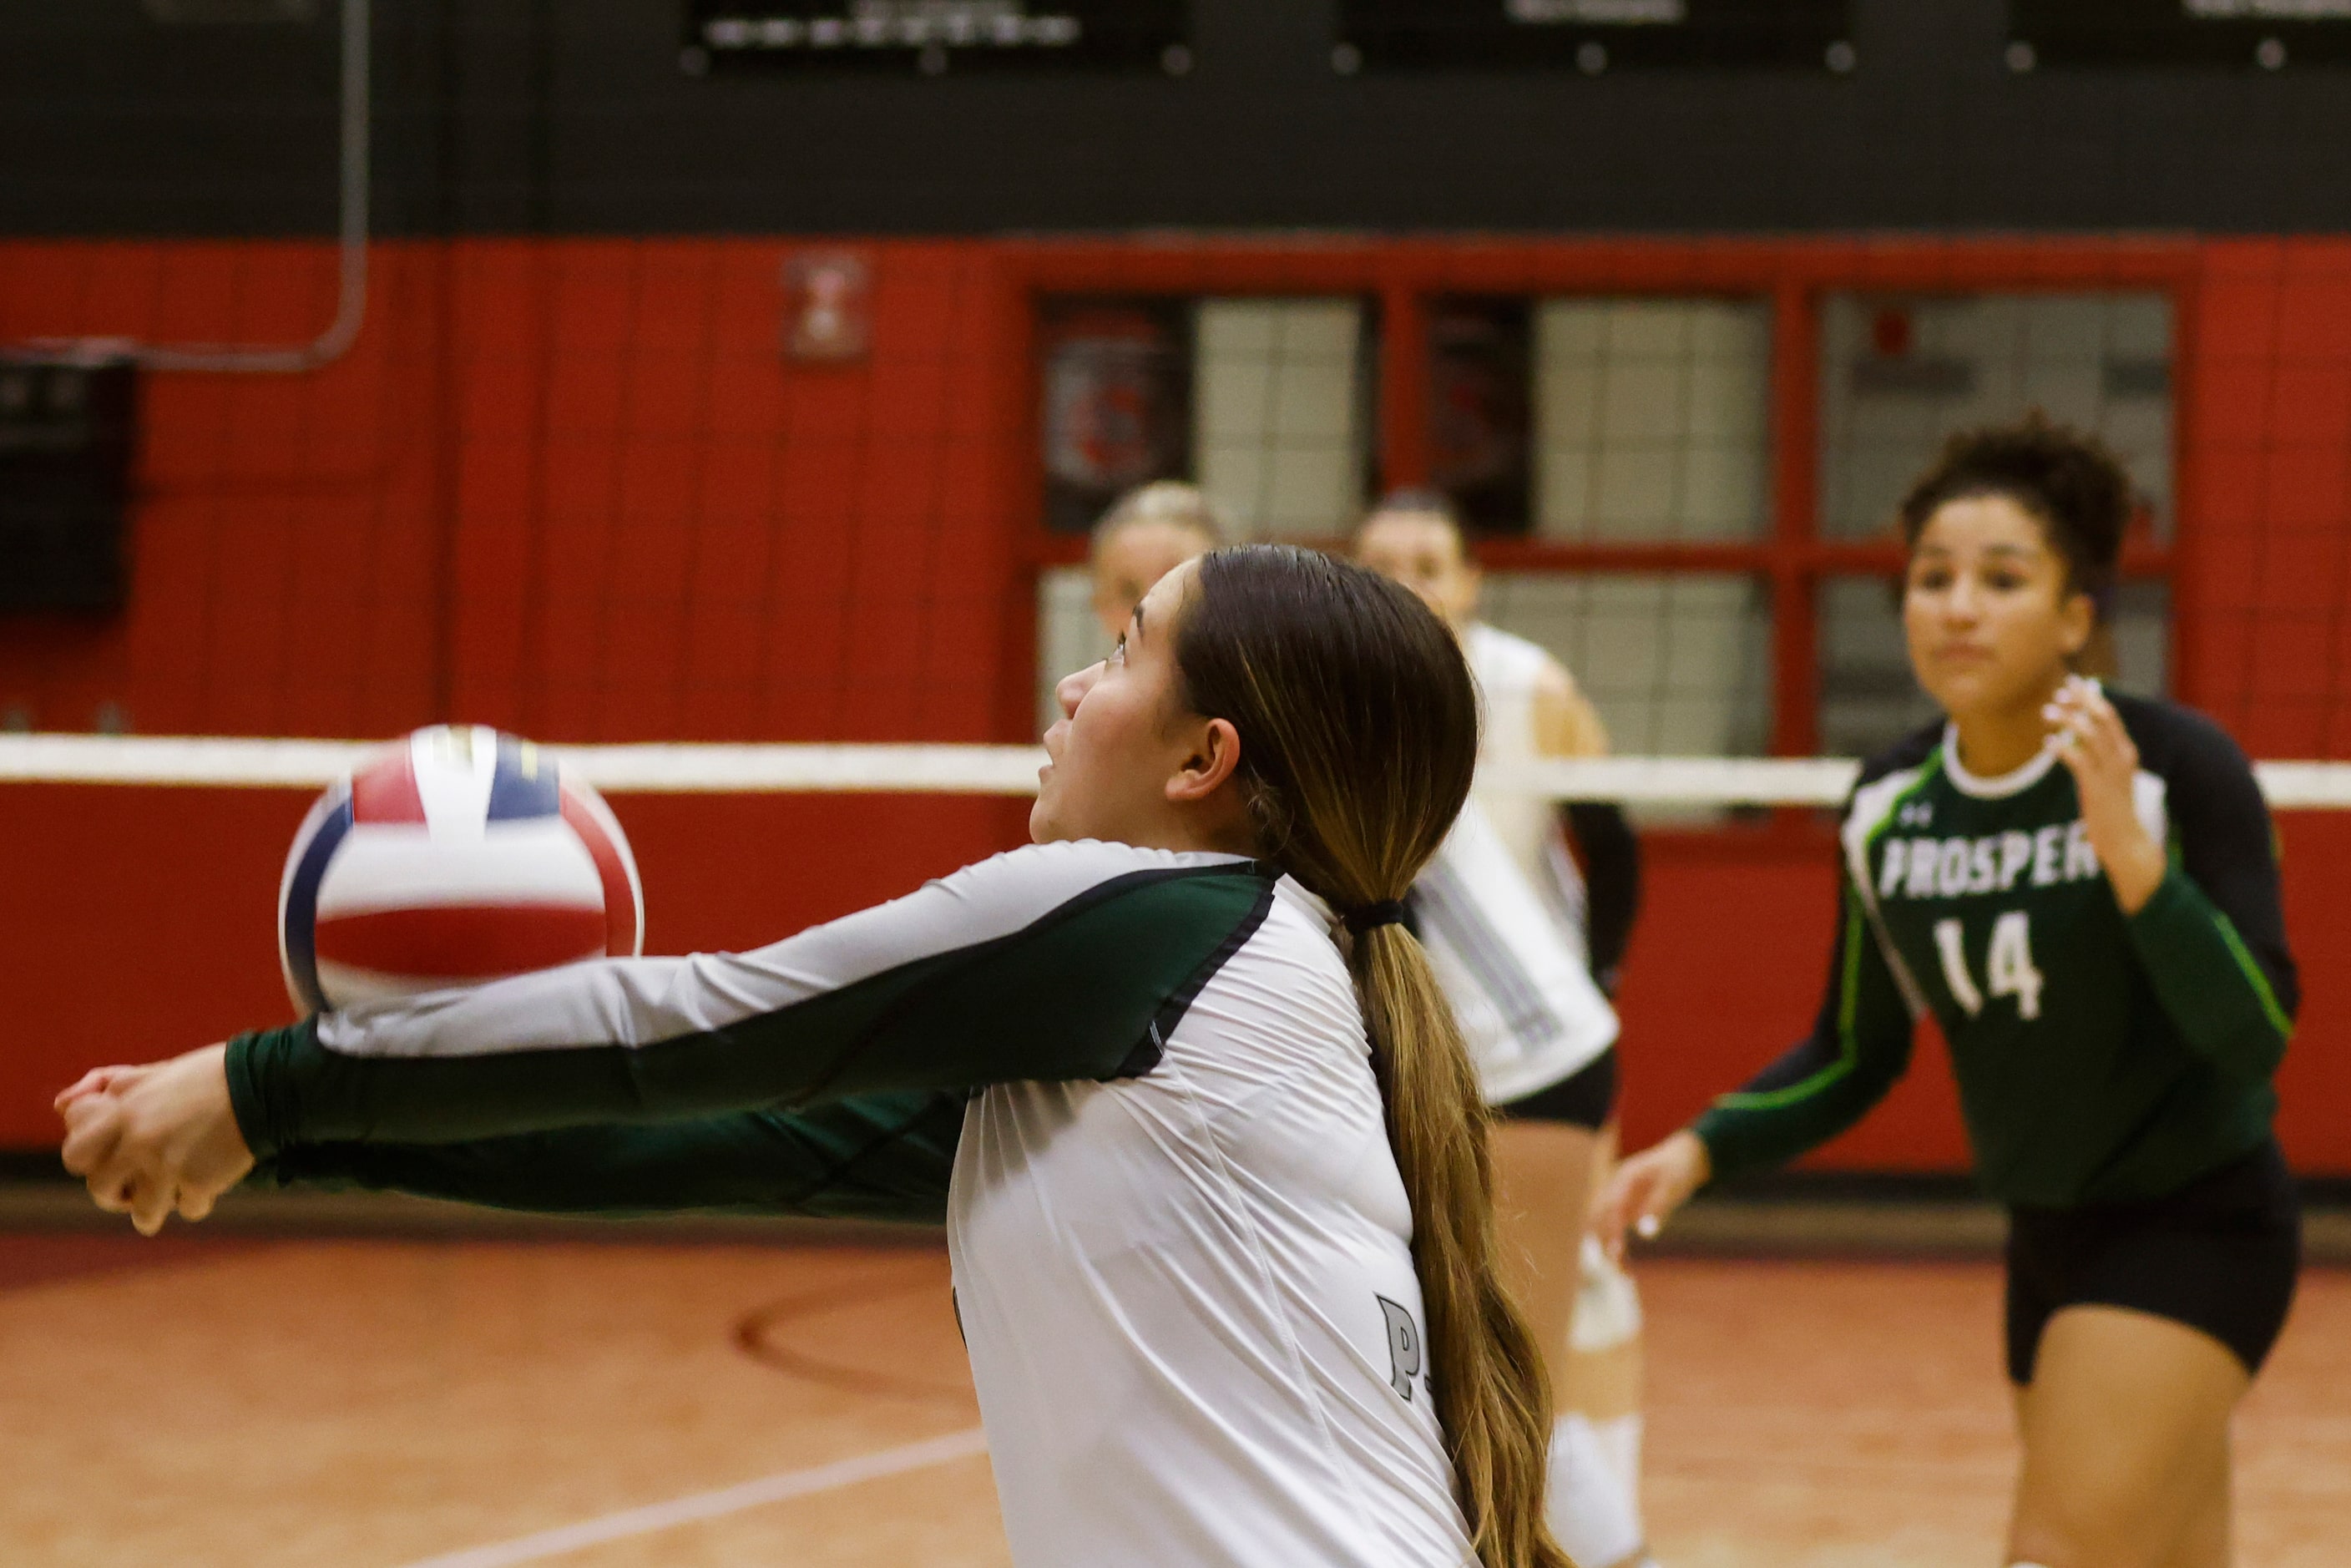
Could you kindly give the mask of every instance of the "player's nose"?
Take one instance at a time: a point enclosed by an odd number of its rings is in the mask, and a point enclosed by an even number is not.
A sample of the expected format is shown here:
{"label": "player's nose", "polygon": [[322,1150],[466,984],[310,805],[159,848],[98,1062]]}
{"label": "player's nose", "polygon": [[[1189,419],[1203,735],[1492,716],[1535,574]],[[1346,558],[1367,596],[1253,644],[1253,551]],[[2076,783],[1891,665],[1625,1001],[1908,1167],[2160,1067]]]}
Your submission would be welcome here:
{"label": "player's nose", "polygon": [[1073,718],[1078,707],[1086,695],[1100,677],[1105,664],[1098,662],[1062,678],[1056,687],[1056,699],[1064,715]]}

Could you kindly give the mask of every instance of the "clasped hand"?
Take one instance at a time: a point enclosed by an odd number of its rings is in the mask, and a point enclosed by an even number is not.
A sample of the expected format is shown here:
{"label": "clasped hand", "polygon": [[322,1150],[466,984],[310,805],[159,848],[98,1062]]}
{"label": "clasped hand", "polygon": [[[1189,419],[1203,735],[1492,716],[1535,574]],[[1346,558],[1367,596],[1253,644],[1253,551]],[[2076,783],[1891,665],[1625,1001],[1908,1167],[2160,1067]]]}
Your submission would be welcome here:
{"label": "clasped hand", "polygon": [[153,1236],[173,1211],[191,1222],[207,1217],[218,1197],[248,1174],[255,1162],[237,1124],[228,1091],[225,1045],[214,1044],[158,1063],[96,1068],[57,1096],[54,1104],[67,1125],[61,1157],[68,1171],[83,1178],[95,1203],[110,1212],[128,1213],[141,1234]]}
{"label": "clasped hand", "polygon": [[2139,762],[2137,750],[2116,709],[2095,681],[2074,675],[2063,683],[2043,710],[2061,761],[2074,773],[2085,829],[2125,915],[2134,915],[2147,904],[2163,880],[2168,866],[2165,852],[2137,815],[2135,782]]}

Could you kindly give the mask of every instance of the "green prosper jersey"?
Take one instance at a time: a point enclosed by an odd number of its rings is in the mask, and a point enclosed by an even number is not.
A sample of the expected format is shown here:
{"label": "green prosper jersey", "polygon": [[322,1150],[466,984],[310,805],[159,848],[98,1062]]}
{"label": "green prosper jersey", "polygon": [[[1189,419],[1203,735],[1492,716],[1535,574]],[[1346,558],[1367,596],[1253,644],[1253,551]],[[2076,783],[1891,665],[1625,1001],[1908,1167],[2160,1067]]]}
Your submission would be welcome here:
{"label": "green prosper jersey", "polygon": [[2111,697],[2141,757],[2134,789],[2138,814],[2170,856],[2168,875],[2137,915],[2125,916],[2085,834],[2073,776],[2050,751],[2002,779],[1970,776],[1948,730],[1926,729],[1865,764],[1844,821],[1841,915],[1827,993],[1812,1033],[1737,1092],[1722,1096],[1697,1124],[1719,1177],[1786,1160],[1844,1131],[1876,1103],[1907,1066],[1915,1019],[1931,1011],[1948,1040],[1980,1181],[1993,1196],[2015,1205],[2060,1206],[2159,1196],[2250,1150],[2268,1137],[2276,1103],[2270,1081],[2290,1033],[2298,991],[2283,925],[2273,829],[2247,760],[2208,718],[2171,705],[2115,694]]}

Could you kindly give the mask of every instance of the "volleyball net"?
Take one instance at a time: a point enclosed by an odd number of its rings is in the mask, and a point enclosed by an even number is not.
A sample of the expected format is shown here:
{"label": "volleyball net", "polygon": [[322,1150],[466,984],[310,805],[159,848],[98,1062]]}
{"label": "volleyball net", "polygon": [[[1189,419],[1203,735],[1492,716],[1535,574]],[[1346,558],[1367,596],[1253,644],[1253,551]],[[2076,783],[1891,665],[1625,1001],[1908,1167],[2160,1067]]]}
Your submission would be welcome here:
{"label": "volleyball net", "polygon": [[[544,747],[566,768],[607,793],[690,795],[835,795],[931,794],[1014,798],[1034,796],[1045,752],[1035,747],[942,744],[747,744],[651,743]],[[385,743],[272,738],[0,735],[0,784],[291,789],[323,787]],[[1485,777],[1499,787],[1560,801],[1586,800],[1678,807],[1818,808],[1837,806],[1851,789],[1859,764],[1848,758],[1607,757],[1497,767]],[[2351,763],[2308,761],[2257,761],[2255,775],[2273,810],[2351,809]]]}

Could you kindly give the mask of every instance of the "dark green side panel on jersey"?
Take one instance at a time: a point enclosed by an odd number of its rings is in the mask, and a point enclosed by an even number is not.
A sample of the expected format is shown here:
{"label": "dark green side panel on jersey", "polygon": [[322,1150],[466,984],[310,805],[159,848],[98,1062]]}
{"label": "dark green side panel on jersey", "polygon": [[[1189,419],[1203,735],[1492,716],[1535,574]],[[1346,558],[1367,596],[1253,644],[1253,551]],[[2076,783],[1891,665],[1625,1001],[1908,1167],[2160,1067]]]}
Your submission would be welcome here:
{"label": "dark green side panel on jersey", "polygon": [[941,1223],[967,1097],[960,1092],[934,1091],[862,1097],[791,1113],[749,1112],[671,1123],[590,1126],[448,1144],[340,1143],[287,1147],[247,1178],[258,1184],[392,1190],[483,1206],[541,1213],[626,1216],[694,1211]]}
{"label": "dark green side panel on jersey", "polygon": [[463,1057],[392,1059],[344,1056],[319,1044],[315,1021],[236,1038],[228,1048],[228,1081],[240,1127],[258,1159],[298,1145],[346,1143],[441,1143],[575,1127],[671,1122],[748,1111],[776,1111],[888,1093],[976,1088],[1006,1082],[1105,1080],[1147,1072],[1174,1016],[1265,917],[1274,883],[1246,863],[1136,873],[1102,883],[1007,936],[925,956],[795,1004],[718,1029],[636,1046],[601,1042]]}
{"label": "dark green side panel on jersey", "polygon": [[2160,1196],[2248,1151],[2268,1136],[2276,1104],[2270,1081],[2290,1037],[2295,978],[2283,928],[2273,830],[2248,763],[2218,727],[2187,710],[2116,694],[2114,700],[2141,753],[2143,812],[2168,841],[2171,868],[2147,904],[2126,918],[2087,840],[2072,773],[2058,764],[2003,792],[1961,787],[1935,732],[1923,732],[1866,765],[1845,819],[1840,921],[1827,993],[1812,1034],[1739,1092],[1721,1097],[1697,1124],[1719,1177],[1792,1158],[1853,1125],[1907,1069],[1915,1012],[1932,1011],[1949,1044],[1980,1181],[2002,1200],[2045,1207]]}

